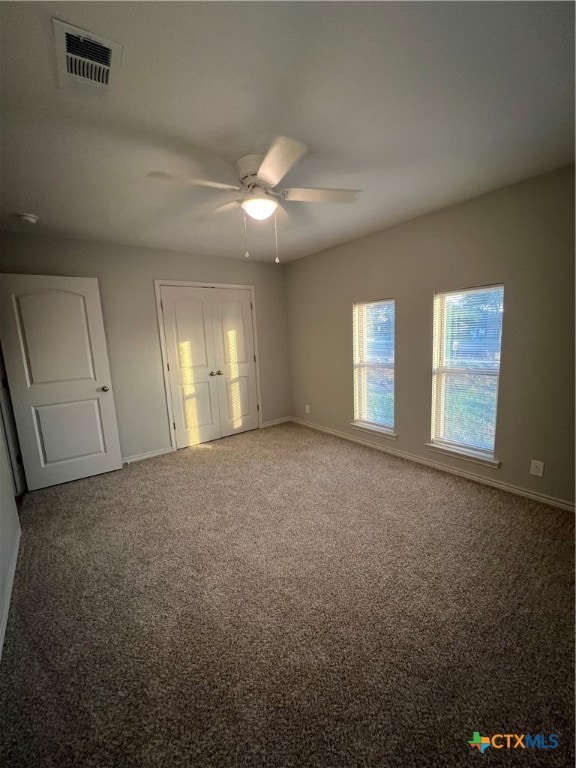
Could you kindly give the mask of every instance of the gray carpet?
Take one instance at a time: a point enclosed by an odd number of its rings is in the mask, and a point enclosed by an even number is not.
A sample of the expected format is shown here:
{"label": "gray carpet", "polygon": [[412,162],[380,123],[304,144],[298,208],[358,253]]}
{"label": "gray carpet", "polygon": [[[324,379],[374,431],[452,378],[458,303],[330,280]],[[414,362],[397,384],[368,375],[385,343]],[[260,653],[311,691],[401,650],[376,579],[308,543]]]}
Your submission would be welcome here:
{"label": "gray carpet", "polygon": [[[129,466],[121,471],[31,493],[22,509],[23,539],[0,674],[1,767],[238,767],[349,768],[355,766],[568,766],[573,764],[573,515],[294,425],[281,426],[236,436]],[[488,749],[483,756],[466,744],[474,733],[558,733],[561,745],[555,750]]]}

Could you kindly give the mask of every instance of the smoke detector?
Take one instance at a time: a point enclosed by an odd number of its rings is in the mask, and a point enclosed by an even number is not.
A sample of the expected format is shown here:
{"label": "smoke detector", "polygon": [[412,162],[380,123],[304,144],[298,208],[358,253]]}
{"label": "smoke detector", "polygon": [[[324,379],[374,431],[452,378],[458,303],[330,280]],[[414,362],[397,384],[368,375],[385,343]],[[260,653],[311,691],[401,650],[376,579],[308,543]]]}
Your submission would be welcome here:
{"label": "smoke detector", "polygon": [[95,93],[108,91],[113,84],[120,64],[122,53],[122,46],[57,19],[53,19],[56,48],[57,66],[60,87]]}

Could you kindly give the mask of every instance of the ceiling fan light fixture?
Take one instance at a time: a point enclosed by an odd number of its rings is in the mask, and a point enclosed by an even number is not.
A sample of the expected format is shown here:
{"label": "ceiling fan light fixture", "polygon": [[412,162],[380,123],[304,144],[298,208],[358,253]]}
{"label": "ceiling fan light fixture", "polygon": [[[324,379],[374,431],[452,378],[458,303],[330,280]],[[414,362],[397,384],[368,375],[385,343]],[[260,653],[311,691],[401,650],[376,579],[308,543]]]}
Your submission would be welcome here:
{"label": "ceiling fan light fixture", "polygon": [[271,197],[260,195],[256,195],[248,198],[242,202],[242,207],[247,214],[253,219],[262,220],[266,219],[273,215],[279,204]]}

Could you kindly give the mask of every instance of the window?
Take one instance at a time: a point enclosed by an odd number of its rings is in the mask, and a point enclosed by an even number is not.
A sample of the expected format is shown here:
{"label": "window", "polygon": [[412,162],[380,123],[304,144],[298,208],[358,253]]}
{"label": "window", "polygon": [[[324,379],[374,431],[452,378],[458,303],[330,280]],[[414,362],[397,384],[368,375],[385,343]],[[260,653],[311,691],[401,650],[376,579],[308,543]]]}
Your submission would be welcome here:
{"label": "window", "polygon": [[434,302],[434,329],[432,419],[432,440],[434,445],[457,451],[477,453],[492,458],[494,452],[503,309],[503,286],[490,287],[436,294]]}
{"label": "window", "polygon": [[394,426],[394,333],[395,311],[394,299],[379,302],[354,304],[353,311],[354,363],[354,420],[357,425],[392,433]]}

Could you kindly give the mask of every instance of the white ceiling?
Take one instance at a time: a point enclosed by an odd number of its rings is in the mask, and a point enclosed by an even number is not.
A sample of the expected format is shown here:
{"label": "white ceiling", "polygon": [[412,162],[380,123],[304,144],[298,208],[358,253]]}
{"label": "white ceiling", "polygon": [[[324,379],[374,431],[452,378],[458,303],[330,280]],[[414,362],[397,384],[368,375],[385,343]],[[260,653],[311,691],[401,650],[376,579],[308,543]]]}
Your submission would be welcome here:
{"label": "white ceiling", "polygon": [[[210,212],[236,195],[147,177],[150,170],[197,175],[236,184],[233,162],[243,154],[265,151],[277,134],[303,140],[310,150],[281,185],[362,188],[359,202],[348,205],[286,203],[278,218],[280,257],[287,261],[574,161],[574,7],[572,3],[463,2],[447,3],[375,2],[141,2],[1,2],[2,173],[1,228],[24,230],[14,213],[31,211],[41,218],[34,231],[91,240],[185,251],[217,257],[243,257],[243,220],[239,210],[216,215]],[[51,17],[59,18],[124,46],[117,88],[102,98],[58,89]],[[250,222],[248,236],[253,258],[273,260],[273,222]]]}

